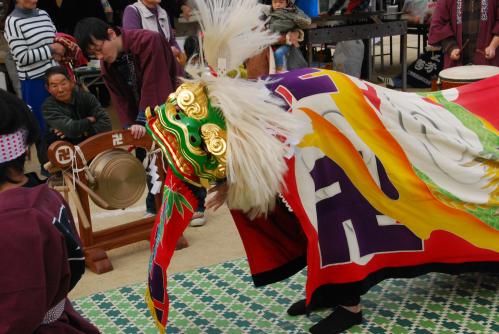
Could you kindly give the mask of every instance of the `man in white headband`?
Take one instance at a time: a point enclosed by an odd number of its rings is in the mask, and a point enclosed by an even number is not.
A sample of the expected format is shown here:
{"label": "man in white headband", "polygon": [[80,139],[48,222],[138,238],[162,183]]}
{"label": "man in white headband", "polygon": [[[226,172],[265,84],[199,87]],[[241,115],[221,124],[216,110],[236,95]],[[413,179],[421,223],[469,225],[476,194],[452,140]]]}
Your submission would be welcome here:
{"label": "man in white headband", "polygon": [[36,141],[39,131],[37,123],[27,105],[15,96],[0,89],[0,179],[0,333],[99,333],[99,330],[76,312],[67,298],[67,294],[77,283],[84,271],[84,258],[69,207],[58,193],[26,176],[24,170],[27,147]]}

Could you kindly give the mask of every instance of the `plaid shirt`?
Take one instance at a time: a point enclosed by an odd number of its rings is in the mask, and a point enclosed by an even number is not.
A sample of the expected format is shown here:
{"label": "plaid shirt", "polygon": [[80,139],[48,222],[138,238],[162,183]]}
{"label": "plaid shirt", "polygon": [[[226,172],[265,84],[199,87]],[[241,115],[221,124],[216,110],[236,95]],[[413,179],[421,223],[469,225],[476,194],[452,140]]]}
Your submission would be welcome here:
{"label": "plaid shirt", "polygon": [[[463,0],[462,15],[462,28],[463,34],[462,38],[464,49],[461,50],[461,56],[462,64],[465,65],[472,63],[476,52],[477,52],[476,47],[478,36],[480,20],[481,0]],[[459,47],[455,37],[451,37],[442,41],[442,46],[445,52],[449,53],[454,49]]]}
{"label": "plaid shirt", "polygon": [[466,65],[472,63],[475,55],[480,21],[481,0],[466,0],[462,2],[464,3],[462,16],[463,20],[463,45],[467,41],[469,42],[462,51],[461,56],[463,65]]}

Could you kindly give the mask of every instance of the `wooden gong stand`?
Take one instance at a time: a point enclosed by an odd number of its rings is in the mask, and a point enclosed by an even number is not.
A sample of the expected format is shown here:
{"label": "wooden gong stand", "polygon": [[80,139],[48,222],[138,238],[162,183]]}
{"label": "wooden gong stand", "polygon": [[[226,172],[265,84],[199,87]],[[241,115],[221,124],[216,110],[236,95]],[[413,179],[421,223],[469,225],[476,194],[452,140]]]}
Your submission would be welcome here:
{"label": "wooden gong stand", "polygon": [[[50,145],[47,153],[52,166],[64,171],[69,169],[72,174],[72,163],[75,158],[79,170],[74,174],[84,186],[76,183],[74,196],[71,197],[76,203],[80,236],[84,249],[86,265],[95,273],[100,274],[114,269],[105,251],[144,240],[149,240],[152,227],[154,223],[155,217],[142,218],[122,225],[93,232],[89,200],[89,195],[85,188],[88,182],[85,172],[81,170],[84,165],[80,154],[76,153],[74,145],[65,141],[57,141]],[[85,159],[88,163],[97,155],[103,151],[117,147],[135,146],[149,150],[152,145],[152,139],[147,135],[138,140],[134,139],[129,130],[121,130],[102,133],[87,139],[78,145]],[[156,164],[161,181],[164,177],[161,154],[157,153]],[[155,202],[158,213],[161,205],[161,192],[155,195]]]}

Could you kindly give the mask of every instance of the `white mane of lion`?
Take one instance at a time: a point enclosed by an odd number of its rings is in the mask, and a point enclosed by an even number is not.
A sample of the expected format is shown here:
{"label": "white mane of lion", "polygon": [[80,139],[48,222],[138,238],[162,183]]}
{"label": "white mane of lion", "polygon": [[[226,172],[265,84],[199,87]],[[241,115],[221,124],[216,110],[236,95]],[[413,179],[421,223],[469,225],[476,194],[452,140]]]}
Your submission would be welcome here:
{"label": "white mane of lion", "polygon": [[[206,85],[211,104],[221,109],[224,115],[227,127],[227,181],[229,186],[227,202],[229,208],[242,210],[252,218],[266,213],[273,208],[277,194],[283,190],[283,177],[287,170],[286,157],[290,150],[290,144],[297,144],[309,126],[293,114],[284,111],[282,100],[275,97],[262,80],[252,81],[224,76],[215,77],[208,74],[200,66],[192,67],[187,69],[195,81],[201,81]],[[261,7],[256,0],[195,0],[199,13],[199,21],[203,34],[203,48],[204,58],[210,67],[218,69],[219,59],[225,59],[226,72],[237,69],[248,58],[259,53],[277,40],[277,36],[265,31],[261,17]]]}

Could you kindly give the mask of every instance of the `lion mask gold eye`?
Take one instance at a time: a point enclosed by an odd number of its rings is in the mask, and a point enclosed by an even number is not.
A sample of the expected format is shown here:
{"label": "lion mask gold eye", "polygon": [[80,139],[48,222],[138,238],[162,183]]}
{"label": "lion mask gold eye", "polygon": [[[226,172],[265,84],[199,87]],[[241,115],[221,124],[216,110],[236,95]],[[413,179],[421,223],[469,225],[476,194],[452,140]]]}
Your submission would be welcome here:
{"label": "lion mask gold eye", "polygon": [[180,86],[176,96],[177,103],[181,110],[189,117],[198,120],[204,119],[208,117],[208,99],[205,93],[205,88],[203,85],[195,84],[191,84],[185,83]]}

